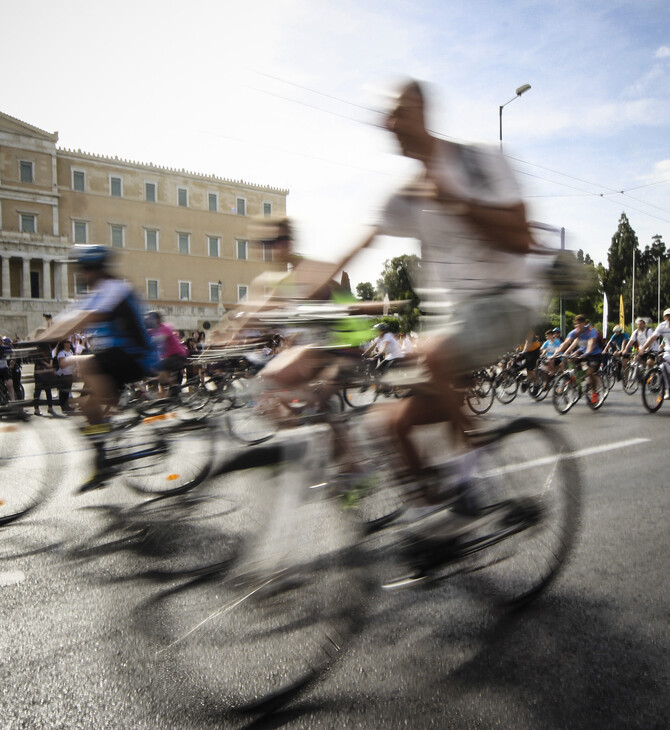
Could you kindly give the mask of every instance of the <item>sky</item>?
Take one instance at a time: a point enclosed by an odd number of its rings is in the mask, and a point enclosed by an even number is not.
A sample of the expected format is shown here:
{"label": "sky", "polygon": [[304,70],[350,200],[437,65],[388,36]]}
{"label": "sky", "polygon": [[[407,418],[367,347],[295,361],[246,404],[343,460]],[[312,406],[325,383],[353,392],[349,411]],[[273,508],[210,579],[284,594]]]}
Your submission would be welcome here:
{"label": "sky", "polygon": [[[0,0],[5,65],[11,58],[12,68],[0,74],[0,110],[59,136],[58,146],[288,189],[287,210],[296,222],[300,251],[316,258],[336,261],[362,237],[390,193],[416,170],[414,162],[401,157],[390,133],[381,124],[385,93],[399,79],[411,77],[428,82],[433,101],[428,127],[447,139],[499,144],[499,108],[503,103],[503,145],[521,184],[531,219],[565,232],[566,245],[604,263],[621,215],[625,211],[643,249],[657,233],[670,248],[670,6],[666,0],[235,0],[141,0],[104,3],[76,0]],[[346,267],[353,283],[377,280],[385,258],[419,251],[415,241],[384,239],[379,247]],[[525,83],[532,88],[517,98],[514,90]]]}

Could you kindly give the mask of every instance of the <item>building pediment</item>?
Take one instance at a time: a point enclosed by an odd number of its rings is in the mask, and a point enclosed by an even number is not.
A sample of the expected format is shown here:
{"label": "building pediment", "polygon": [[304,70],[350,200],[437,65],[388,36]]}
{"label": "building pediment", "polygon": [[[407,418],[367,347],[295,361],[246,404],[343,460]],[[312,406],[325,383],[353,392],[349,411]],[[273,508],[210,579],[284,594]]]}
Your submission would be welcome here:
{"label": "building pediment", "polygon": [[0,132],[8,133],[31,137],[54,143],[58,142],[58,132],[50,133],[2,112],[0,112]]}

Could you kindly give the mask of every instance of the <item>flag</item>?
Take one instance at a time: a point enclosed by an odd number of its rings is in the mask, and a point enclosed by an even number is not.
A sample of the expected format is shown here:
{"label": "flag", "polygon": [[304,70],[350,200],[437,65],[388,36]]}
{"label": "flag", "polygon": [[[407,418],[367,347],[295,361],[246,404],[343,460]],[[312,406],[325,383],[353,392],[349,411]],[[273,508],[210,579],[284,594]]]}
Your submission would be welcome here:
{"label": "flag", "polygon": [[608,301],[606,293],[604,293],[603,298],[603,312],[602,331],[602,335],[605,340],[607,338],[608,326]]}
{"label": "flag", "polygon": [[623,328],[621,329],[625,328],[625,320],[624,309],[623,296],[624,295],[620,294],[619,320],[619,325]]}

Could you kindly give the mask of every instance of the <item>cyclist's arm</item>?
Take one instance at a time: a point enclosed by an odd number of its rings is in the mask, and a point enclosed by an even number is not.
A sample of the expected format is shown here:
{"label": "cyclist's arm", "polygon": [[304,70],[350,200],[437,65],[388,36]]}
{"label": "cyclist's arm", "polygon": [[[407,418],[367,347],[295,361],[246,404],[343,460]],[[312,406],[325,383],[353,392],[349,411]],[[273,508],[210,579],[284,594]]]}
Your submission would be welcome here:
{"label": "cyclist's arm", "polygon": [[652,334],[646,341],[644,345],[638,348],[638,355],[643,355],[658,338],[658,334]]}
{"label": "cyclist's arm", "polygon": [[99,317],[99,313],[95,310],[72,310],[72,311],[56,319],[53,325],[35,338],[35,341],[59,341],[71,334],[86,328],[86,326],[96,321]]}

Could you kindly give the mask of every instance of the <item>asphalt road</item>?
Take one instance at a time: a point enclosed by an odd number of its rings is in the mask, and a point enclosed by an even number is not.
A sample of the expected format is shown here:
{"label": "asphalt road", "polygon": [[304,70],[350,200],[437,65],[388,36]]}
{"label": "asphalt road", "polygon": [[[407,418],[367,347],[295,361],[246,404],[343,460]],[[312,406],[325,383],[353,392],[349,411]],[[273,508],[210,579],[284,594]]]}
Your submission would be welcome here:
{"label": "asphalt road", "polygon": [[[118,483],[100,492],[78,496],[71,494],[89,470],[90,457],[71,420],[34,419],[22,430],[23,446],[42,455],[33,463],[51,493],[49,501],[19,524],[0,529],[0,728],[200,728],[219,727],[364,728],[667,728],[670,720],[670,542],[668,538],[669,496],[666,459],[670,406],[648,416],[638,396],[626,396],[617,386],[601,411],[593,413],[582,401],[566,416],[558,417],[549,403],[535,404],[522,395],[509,406],[493,405],[490,421],[526,413],[555,419],[578,453],[584,485],[583,523],[577,548],[558,580],[535,604],[517,615],[499,614],[448,581],[436,589],[376,594],[369,604],[367,625],[337,664],[312,688],[286,708],[261,721],[222,714],[217,675],[246,658],[244,647],[207,646],[200,661],[181,668],[161,661],[158,635],[176,612],[191,610],[178,592],[168,592],[185,582],[179,572],[226,559],[233,547],[217,532],[217,521],[230,510],[235,490],[242,496],[258,485],[258,476],[226,477],[224,499],[221,478],[213,480],[200,502],[166,512],[134,510],[139,498]],[[432,434],[425,434],[424,445],[431,452],[439,447]]]}

